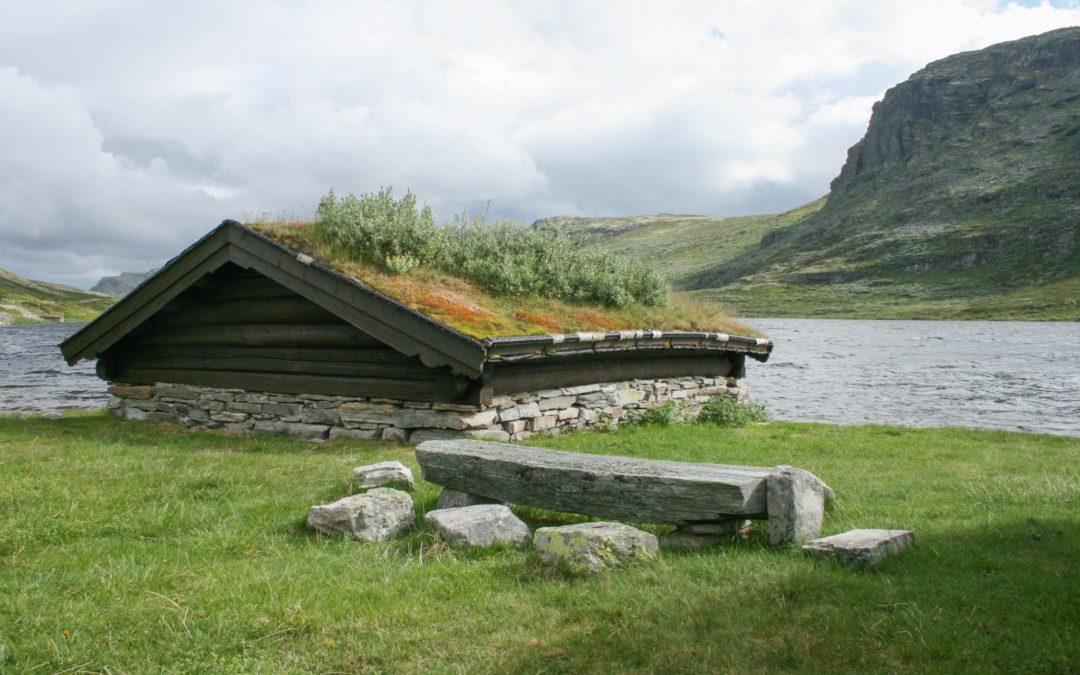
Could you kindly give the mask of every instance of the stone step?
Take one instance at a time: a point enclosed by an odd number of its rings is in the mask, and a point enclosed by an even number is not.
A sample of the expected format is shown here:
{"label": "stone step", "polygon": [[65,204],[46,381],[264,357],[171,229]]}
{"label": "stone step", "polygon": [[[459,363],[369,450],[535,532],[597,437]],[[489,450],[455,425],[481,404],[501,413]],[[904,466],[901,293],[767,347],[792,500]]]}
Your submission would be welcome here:
{"label": "stone step", "polygon": [[854,529],[843,533],[813,540],[806,543],[802,548],[821,556],[834,556],[846,565],[869,567],[877,564],[887,557],[901,552],[914,544],[914,532],[910,530],[868,529]]}

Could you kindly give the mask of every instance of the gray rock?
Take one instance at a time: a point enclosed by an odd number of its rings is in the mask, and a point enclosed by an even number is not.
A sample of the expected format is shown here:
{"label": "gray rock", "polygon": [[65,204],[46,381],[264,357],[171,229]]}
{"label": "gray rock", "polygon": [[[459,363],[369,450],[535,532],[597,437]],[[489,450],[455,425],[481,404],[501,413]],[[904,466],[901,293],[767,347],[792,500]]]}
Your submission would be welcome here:
{"label": "gray rock", "polygon": [[508,442],[511,434],[501,429],[477,429],[475,430],[469,430],[464,432],[465,436],[476,439],[481,440],[500,442]]}
{"label": "gray rock", "polygon": [[500,411],[499,415],[500,421],[504,422],[532,418],[540,416],[542,412],[539,406],[536,402],[532,402],[514,406]]}
{"label": "gray rock", "polygon": [[546,563],[572,574],[591,574],[621,565],[630,561],[650,561],[656,558],[658,547],[657,538],[653,535],[620,523],[602,522],[591,522],[558,527],[539,528],[534,535],[534,545],[541,559]]}
{"label": "gray rock", "polygon": [[386,486],[392,484],[401,484],[406,485],[411,489],[414,485],[414,480],[411,470],[398,461],[388,461],[357,467],[353,469],[354,478],[359,487],[365,488]]}
{"label": "gray rock", "polygon": [[556,410],[567,408],[573,405],[576,401],[576,397],[570,396],[557,396],[550,398],[542,398],[538,405],[541,411]]}
{"label": "gray rock", "polygon": [[914,544],[914,532],[909,530],[867,529],[855,529],[844,533],[813,540],[806,543],[802,548],[823,556],[836,556],[846,565],[866,567],[875,565],[888,556],[897,554]]}
{"label": "gray rock", "polygon": [[444,488],[440,493],[437,504],[437,509],[452,509],[484,504],[502,504],[499,501],[485,497],[457,491],[452,489]]}
{"label": "gray rock", "polygon": [[824,516],[824,506],[825,494],[824,483],[807,471],[786,465],[780,465],[769,475],[767,481],[767,506],[770,543],[775,546],[803,543],[814,538],[819,534]]}
{"label": "gray rock", "polygon": [[418,429],[412,432],[409,439],[411,443],[418,443],[435,440],[444,440],[457,439],[465,437],[464,431],[444,429]]}
{"label": "gray rock", "polygon": [[381,424],[393,424],[395,414],[400,410],[399,406],[393,404],[364,402],[347,402],[340,405],[339,410],[340,419],[345,423],[362,423],[367,422]]}
{"label": "gray rock", "polygon": [[386,441],[404,443],[409,440],[409,431],[407,430],[394,427],[390,427],[382,429],[381,434],[382,440]]}
{"label": "gray rock", "polygon": [[347,429],[339,427],[330,427],[329,432],[329,440],[347,439],[354,440],[376,440],[381,438],[381,431],[377,429]]}
{"label": "gray rock", "polygon": [[412,498],[405,492],[388,488],[375,488],[365,493],[346,497],[331,504],[311,506],[308,516],[307,523],[309,527],[323,534],[334,536],[344,534],[365,541],[382,541],[395,537],[408,529],[416,519]]}
{"label": "gray rock", "polygon": [[61,420],[63,417],[62,413],[55,411],[48,411],[40,413],[40,418],[43,420],[54,421]]}
{"label": "gray rock", "polygon": [[340,425],[341,419],[339,410],[335,408],[321,408],[308,405],[304,407],[302,411],[302,422],[310,424]]}
{"label": "gray rock", "polygon": [[305,440],[316,441],[322,441],[328,438],[329,426],[298,423],[286,423],[284,426],[285,434]]}
{"label": "gray rock", "polygon": [[530,539],[530,531],[527,525],[513,514],[507,506],[495,504],[480,504],[466,507],[443,509],[428,512],[425,516],[425,521],[433,524],[438,530],[441,537],[452,545],[465,548],[479,547],[500,544],[525,545]]}

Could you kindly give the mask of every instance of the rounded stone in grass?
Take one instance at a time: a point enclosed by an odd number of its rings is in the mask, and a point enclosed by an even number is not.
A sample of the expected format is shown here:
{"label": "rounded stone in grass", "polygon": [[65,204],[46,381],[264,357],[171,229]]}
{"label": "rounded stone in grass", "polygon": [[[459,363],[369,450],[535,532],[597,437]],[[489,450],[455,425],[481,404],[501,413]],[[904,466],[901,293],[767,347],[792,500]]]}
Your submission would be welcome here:
{"label": "rounded stone in grass", "polygon": [[365,488],[392,485],[404,485],[411,489],[414,485],[414,478],[411,470],[398,461],[388,461],[357,467],[353,469],[354,478],[359,487]]}
{"label": "rounded stone in grass", "polygon": [[425,514],[425,521],[434,524],[441,537],[453,546],[464,548],[482,547],[498,544],[525,545],[530,540],[530,531],[527,525],[522,521],[506,506],[497,504],[480,504],[464,507],[435,510]]}
{"label": "rounded stone in grass", "polygon": [[654,535],[620,523],[608,522],[591,522],[564,526],[539,528],[534,535],[534,545],[542,561],[572,574],[582,575],[595,573],[619,566],[628,562],[647,562],[655,559],[658,551],[658,540]]}
{"label": "rounded stone in grass", "polygon": [[346,497],[330,504],[311,506],[307,521],[309,527],[323,534],[332,536],[343,534],[365,541],[382,541],[390,539],[408,530],[416,520],[412,497],[403,491],[389,488],[375,488],[365,493]]}

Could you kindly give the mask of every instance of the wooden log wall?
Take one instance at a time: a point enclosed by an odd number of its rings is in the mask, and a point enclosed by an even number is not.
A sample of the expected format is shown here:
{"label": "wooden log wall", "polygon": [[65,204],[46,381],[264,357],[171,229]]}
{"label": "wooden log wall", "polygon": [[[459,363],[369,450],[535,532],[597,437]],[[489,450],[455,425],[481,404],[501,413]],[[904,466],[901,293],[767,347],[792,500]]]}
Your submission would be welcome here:
{"label": "wooden log wall", "polygon": [[257,391],[393,398],[422,401],[456,401],[470,386],[468,378],[452,375],[448,368],[427,368],[418,359],[399,353],[270,279],[229,264],[170,302],[167,306],[109,350],[99,361],[99,374],[110,380],[143,385],[159,381]]}
{"label": "wooden log wall", "polygon": [[612,352],[559,357],[542,361],[521,361],[495,365],[488,379],[493,394],[497,395],[606,382],[616,382],[637,379],[671,378],[696,375],[700,376],[721,377],[732,374],[736,366],[731,357],[738,356],[723,352],[703,350],[654,350],[654,353],[626,352]]}

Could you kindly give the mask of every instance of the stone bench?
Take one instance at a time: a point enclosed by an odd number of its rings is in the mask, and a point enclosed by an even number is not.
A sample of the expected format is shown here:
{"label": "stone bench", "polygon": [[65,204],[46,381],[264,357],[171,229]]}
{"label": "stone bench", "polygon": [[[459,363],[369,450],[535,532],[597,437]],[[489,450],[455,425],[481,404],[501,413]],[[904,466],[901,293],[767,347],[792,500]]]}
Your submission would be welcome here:
{"label": "stone bench", "polygon": [[674,524],[683,527],[745,519],[768,519],[771,542],[775,545],[805,542],[819,535],[828,487],[809,472],[787,466],[769,468],[653,460],[557,451],[533,447],[464,439],[425,441],[416,447],[416,457],[425,480],[448,489],[498,501],[601,518],[645,523]]}

